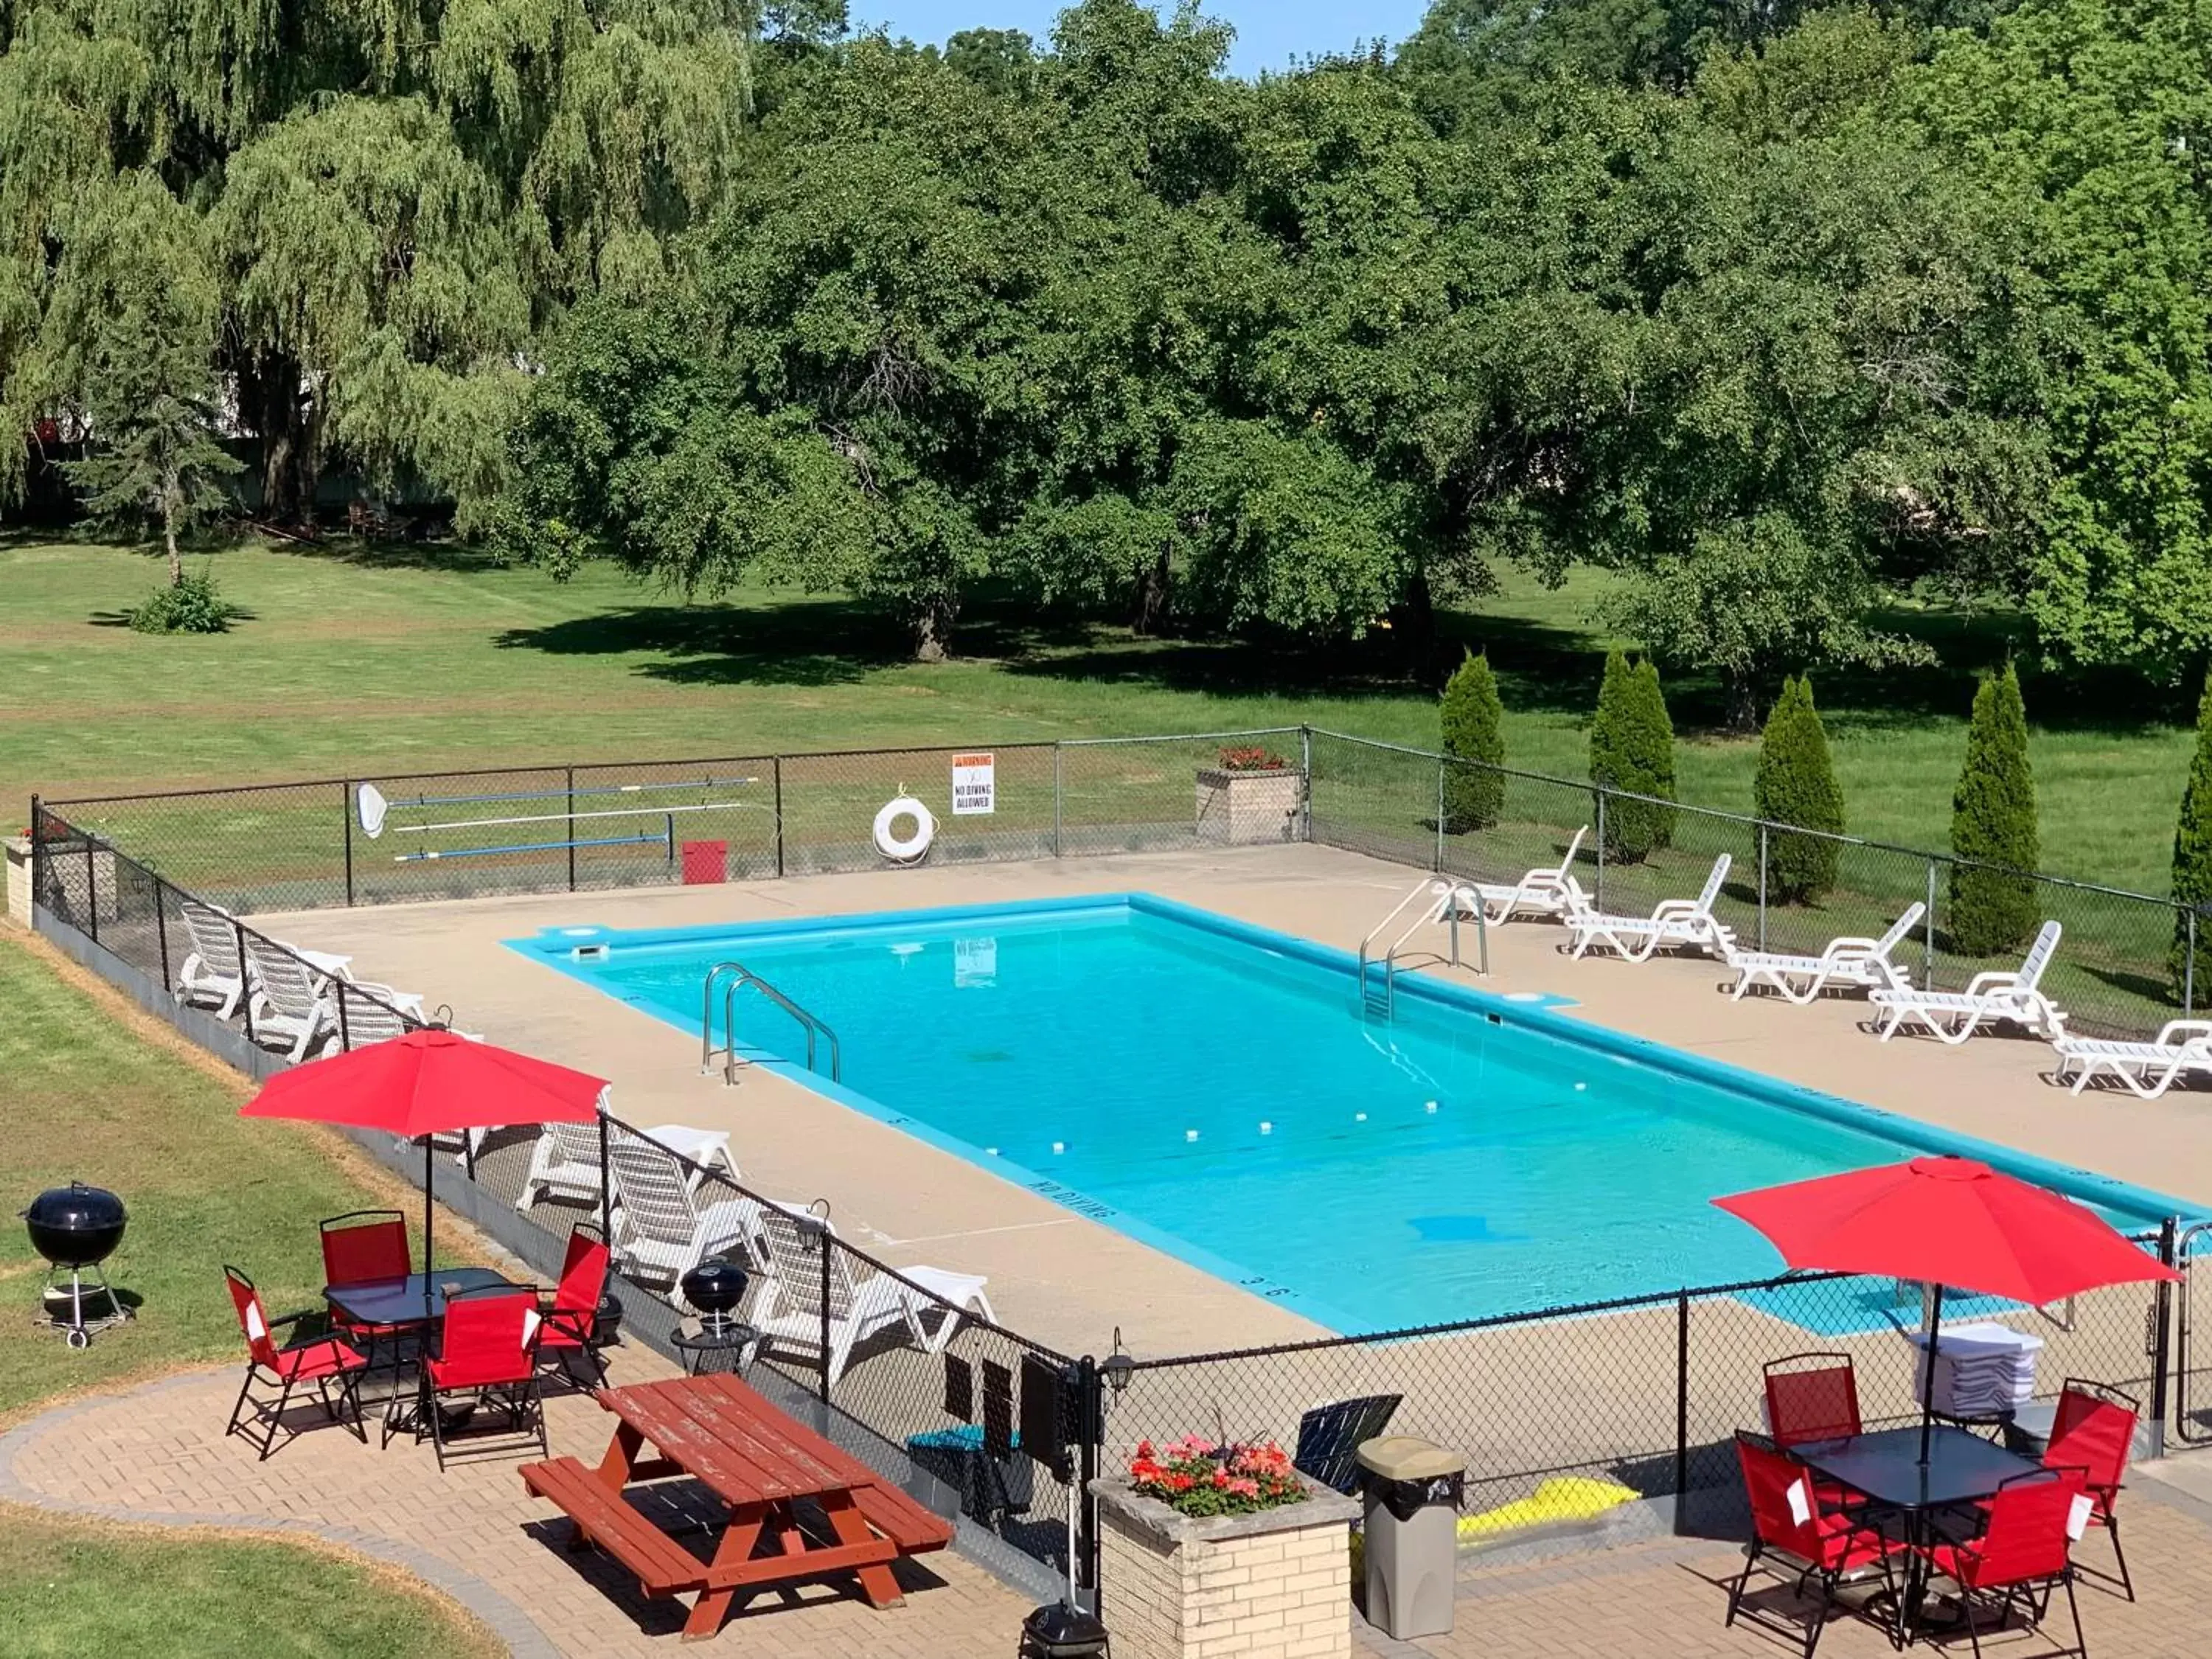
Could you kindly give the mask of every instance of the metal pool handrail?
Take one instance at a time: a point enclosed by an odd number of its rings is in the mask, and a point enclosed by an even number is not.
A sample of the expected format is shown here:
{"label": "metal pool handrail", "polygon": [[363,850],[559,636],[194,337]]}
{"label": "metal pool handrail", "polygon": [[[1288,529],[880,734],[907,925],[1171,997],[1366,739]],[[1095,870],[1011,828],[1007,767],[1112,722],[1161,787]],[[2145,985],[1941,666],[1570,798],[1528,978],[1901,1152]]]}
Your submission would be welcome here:
{"label": "metal pool handrail", "polygon": [[[817,1034],[828,1037],[831,1080],[842,1082],[842,1046],[836,1030],[823,1019],[809,1011],[764,978],[736,961],[723,961],[712,966],[702,985],[702,1073],[714,1070],[716,1054],[725,1056],[722,1070],[725,1083],[734,1084],[738,1065],[733,1016],[735,998],[741,990],[750,985],[784,1009],[800,1024],[806,1036],[806,1069],[816,1070]],[[723,1044],[719,1049],[713,1042],[713,997],[717,983],[726,975],[730,976],[723,995]]]}

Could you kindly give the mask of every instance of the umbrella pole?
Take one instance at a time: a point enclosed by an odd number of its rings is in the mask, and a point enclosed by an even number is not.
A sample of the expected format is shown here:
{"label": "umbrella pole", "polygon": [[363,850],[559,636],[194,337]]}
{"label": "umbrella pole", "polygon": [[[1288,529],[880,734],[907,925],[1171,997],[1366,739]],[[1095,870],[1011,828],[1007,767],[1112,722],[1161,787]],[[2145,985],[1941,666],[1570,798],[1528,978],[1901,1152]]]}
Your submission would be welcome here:
{"label": "umbrella pole", "polygon": [[1923,1368],[1922,1388],[1923,1407],[1918,1462],[1923,1471],[1929,1462],[1934,1418],[1933,1407],[1933,1384],[1937,1355],[1944,1287],[1939,1281],[1934,1285],[1926,1305],[1925,1329],[1928,1340]]}
{"label": "umbrella pole", "polygon": [[424,1221],[424,1292],[426,1324],[431,1316],[434,1263],[433,1249],[434,1208],[434,1136],[425,1136],[424,1140],[424,1167],[423,1178],[425,1201]]}

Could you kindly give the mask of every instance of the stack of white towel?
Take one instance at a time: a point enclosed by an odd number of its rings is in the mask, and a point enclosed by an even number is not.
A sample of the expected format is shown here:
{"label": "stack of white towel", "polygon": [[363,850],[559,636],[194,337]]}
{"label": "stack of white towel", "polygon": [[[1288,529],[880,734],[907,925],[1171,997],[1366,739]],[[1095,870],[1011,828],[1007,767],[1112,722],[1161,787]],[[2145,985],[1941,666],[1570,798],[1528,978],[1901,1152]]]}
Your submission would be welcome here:
{"label": "stack of white towel", "polygon": [[[1942,1327],[1932,1378],[1932,1404],[1936,1413],[1960,1419],[1987,1419],[2011,1414],[2033,1399],[2037,1352],[2045,1346],[2042,1338],[1992,1322],[1974,1322]],[[1918,1376],[1925,1374],[1926,1333],[1915,1331],[1907,1334],[1923,1357],[1917,1363],[1916,1393],[1919,1392]]]}

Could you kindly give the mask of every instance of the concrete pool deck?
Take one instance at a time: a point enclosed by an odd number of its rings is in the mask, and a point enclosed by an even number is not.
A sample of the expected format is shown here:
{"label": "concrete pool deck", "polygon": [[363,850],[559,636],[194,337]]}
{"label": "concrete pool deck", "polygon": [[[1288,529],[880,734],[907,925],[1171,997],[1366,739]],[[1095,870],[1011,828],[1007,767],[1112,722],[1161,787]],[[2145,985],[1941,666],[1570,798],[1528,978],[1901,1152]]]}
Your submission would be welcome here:
{"label": "concrete pool deck", "polygon": [[[453,1005],[459,1028],[613,1079],[615,1111],[635,1125],[678,1122],[727,1131],[747,1185],[775,1195],[830,1198],[846,1235],[895,1265],[925,1262],[988,1274],[996,1309],[1015,1328],[1072,1352],[1105,1352],[1115,1327],[1138,1353],[1202,1351],[1313,1337],[1320,1328],[1269,1302],[761,1068],[733,1089],[699,1073],[696,1037],[505,947],[501,941],[562,925],[672,927],[1142,890],[1349,950],[1422,872],[1336,848],[1296,845],[815,876],[724,885],[493,898],[256,918],[280,938],[354,957],[353,973]],[[1800,1009],[1771,999],[1728,1000],[1719,964],[1701,958],[1640,964],[1565,957],[1563,930],[1539,921],[1493,931],[1490,977],[1443,968],[1429,970],[1498,993],[1548,992],[1575,1000],[1576,1017],[2212,1206],[2212,1115],[2186,1091],[2151,1103],[2112,1092],[2072,1097],[2045,1079],[2052,1055],[2046,1044],[1996,1035],[1954,1048],[1904,1037],[1884,1045],[1858,1028],[1867,1005],[1844,998]]]}

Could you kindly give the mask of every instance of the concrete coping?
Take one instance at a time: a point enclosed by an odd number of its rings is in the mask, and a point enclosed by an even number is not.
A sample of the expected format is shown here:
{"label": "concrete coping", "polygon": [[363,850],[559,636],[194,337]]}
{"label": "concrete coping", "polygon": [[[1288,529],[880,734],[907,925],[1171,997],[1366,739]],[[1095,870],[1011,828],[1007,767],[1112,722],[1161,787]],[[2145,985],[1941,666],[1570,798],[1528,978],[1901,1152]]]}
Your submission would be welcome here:
{"label": "concrete coping", "polygon": [[1348,1526],[1363,1513],[1360,1504],[1307,1479],[1308,1496],[1301,1502],[1255,1513],[1203,1517],[1184,1516],[1162,1501],[1135,1493],[1126,1476],[1095,1479],[1087,1488],[1100,1506],[1165,1550],[1189,1544],[1232,1540],[1324,1526]]}

